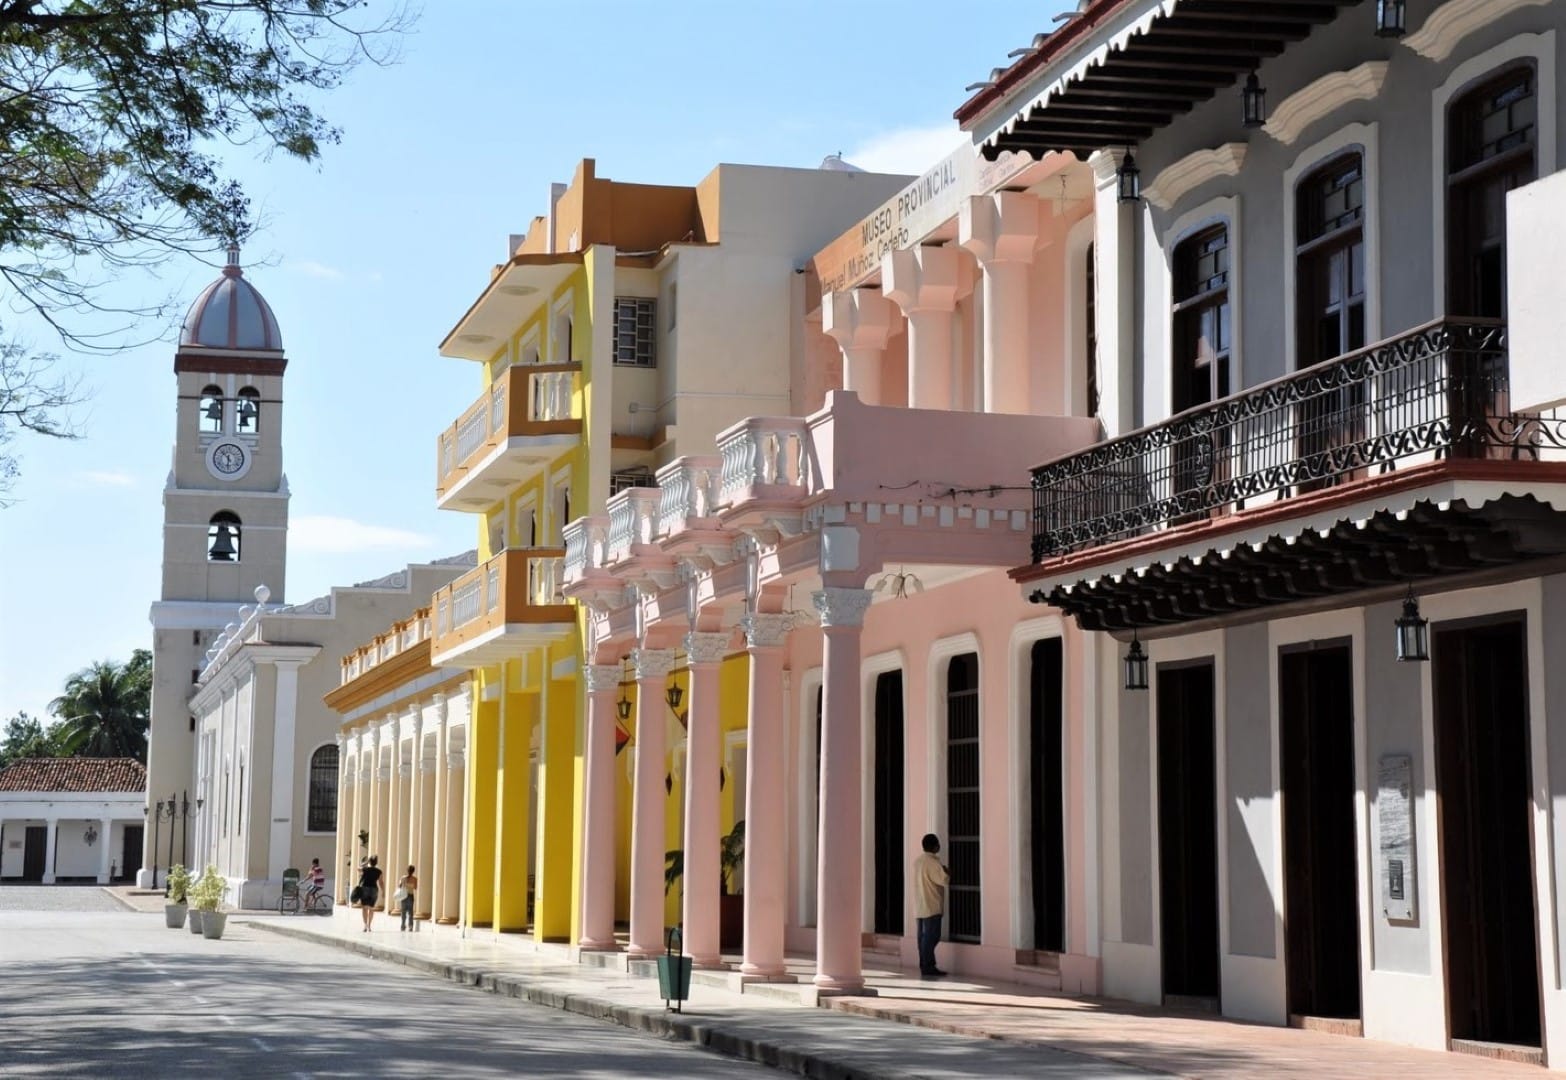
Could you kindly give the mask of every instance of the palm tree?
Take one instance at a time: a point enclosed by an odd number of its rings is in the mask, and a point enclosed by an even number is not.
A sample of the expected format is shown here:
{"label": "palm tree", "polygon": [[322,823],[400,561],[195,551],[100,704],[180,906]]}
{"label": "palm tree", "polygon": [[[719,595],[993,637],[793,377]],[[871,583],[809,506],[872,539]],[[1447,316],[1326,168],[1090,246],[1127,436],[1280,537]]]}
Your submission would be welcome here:
{"label": "palm tree", "polygon": [[71,756],[94,757],[132,757],[142,761],[146,759],[150,687],[150,656],[146,650],[136,650],[130,662],[98,661],[72,675],[66,682],[63,694],[50,703],[50,711],[61,720],[65,753]]}

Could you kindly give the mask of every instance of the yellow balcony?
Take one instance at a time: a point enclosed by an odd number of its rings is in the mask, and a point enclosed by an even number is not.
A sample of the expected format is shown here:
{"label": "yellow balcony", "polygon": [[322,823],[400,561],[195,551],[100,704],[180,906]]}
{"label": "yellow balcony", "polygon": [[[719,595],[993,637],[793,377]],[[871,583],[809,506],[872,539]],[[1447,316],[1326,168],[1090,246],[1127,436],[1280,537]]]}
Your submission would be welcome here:
{"label": "yellow balcony", "polygon": [[502,499],[506,493],[581,441],[582,423],[578,405],[581,365],[573,363],[516,365],[507,369],[438,439],[437,507],[480,513]]}
{"label": "yellow balcony", "polygon": [[431,663],[437,668],[450,665],[471,668],[486,666],[520,655],[523,651],[567,637],[576,631],[575,607],[562,594],[564,549],[529,548],[504,551],[436,592],[432,598],[433,621]]}

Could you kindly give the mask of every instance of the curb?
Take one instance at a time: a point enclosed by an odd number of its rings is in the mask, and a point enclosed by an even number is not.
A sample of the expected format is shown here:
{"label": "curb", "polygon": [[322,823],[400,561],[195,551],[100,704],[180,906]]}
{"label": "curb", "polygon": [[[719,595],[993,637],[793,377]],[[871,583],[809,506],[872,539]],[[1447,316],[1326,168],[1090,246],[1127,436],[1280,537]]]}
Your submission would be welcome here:
{"label": "curb", "polygon": [[101,888],[102,892],[109,897],[126,910],[139,914],[145,914],[146,912],[132,904],[128,899],[118,894],[109,887],[106,886]]}
{"label": "curb", "polygon": [[524,977],[505,975],[482,968],[412,956],[380,945],[339,939],[271,923],[254,922],[247,924],[280,935],[336,948],[377,960],[395,963],[462,985],[611,1023],[663,1038],[687,1042],[726,1056],[772,1067],[816,1080],[902,1080],[910,1073],[872,1070],[843,1064],[814,1052],[791,1047],[771,1039],[758,1038],[720,1020],[696,1018],[659,1009],[641,1009],[579,993],[568,993],[537,986]]}

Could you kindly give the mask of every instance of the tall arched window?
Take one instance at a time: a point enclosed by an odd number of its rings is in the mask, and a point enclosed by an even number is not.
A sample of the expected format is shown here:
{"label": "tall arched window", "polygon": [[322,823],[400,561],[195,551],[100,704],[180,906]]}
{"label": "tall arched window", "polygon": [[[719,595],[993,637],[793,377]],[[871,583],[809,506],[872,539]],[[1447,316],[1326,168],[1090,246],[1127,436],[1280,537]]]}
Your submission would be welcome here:
{"label": "tall arched window", "polygon": [[1537,97],[1535,70],[1530,62],[1493,75],[1454,101],[1448,114],[1447,307],[1449,314],[1501,318],[1506,314],[1505,199],[1507,192],[1532,181],[1536,177]]}
{"label": "tall arched window", "polygon": [[241,522],[237,515],[229,511],[220,511],[211,518],[209,524],[207,557],[209,562],[239,562],[241,553]]}
{"label": "tall arched window", "polygon": [[[1304,369],[1359,350],[1366,345],[1365,179],[1363,154],[1356,149],[1328,161],[1300,181],[1296,194],[1297,367]],[[1298,453],[1312,479],[1300,485],[1301,493],[1338,481],[1329,450],[1354,443],[1364,432],[1365,387],[1355,383],[1312,396],[1300,404],[1296,421]]]}
{"label": "tall arched window", "polygon": [[1296,195],[1296,277],[1298,292],[1298,366],[1302,369],[1360,349],[1365,345],[1364,168],[1362,156],[1357,150],[1335,157],[1300,182]]}
{"label": "tall arched window", "polygon": [[253,387],[246,386],[239,391],[236,400],[236,433],[255,435],[259,432],[260,408],[260,392]]}
{"label": "tall arched window", "polygon": [[947,745],[947,821],[950,879],[948,887],[949,937],[954,942],[980,943],[981,936],[981,911],[980,868],[981,859],[979,710],[978,656],[972,652],[954,657],[948,664],[946,693]]}
{"label": "tall arched window", "polygon": [[1217,224],[1183,240],[1174,250],[1174,333],[1172,411],[1176,413],[1228,396],[1231,391],[1230,355],[1229,240],[1227,225]]}
{"label": "tall arched window", "polygon": [[1096,267],[1095,263],[1096,245],[1091,241],[1085,251],[1084,292],[1086,395],[1086,416],[1095,417],[1099,414],[1100,396],[1098,373],[1096,306]]}
{"label": "tall arched window", "polygon": [[209,385],[202,391],[198,410],[199,430],[204,433],[219,433],[223,430],[224,410],[224,402],[221,388],[215,385]]}
{"label": "tall arched window", "polygon": [[307,817],[307,831],[322,832],[335,830],[337,823],[337,808],[339,769],[339,748],[334,745],[326,745],[317,749],[310,758]]}

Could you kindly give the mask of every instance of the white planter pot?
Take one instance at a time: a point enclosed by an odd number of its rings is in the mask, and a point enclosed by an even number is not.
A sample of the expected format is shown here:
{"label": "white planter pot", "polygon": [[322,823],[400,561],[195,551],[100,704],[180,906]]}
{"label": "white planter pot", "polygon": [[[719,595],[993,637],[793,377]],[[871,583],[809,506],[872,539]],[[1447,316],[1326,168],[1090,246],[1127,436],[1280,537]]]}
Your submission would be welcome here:
{"label": "white planter pot", "polygon": [[211,940],[217,940],[221,938],[226,924],[226,913],[218,911],[204,911],[202,915],[202,933],[205,938]]}
{"label": "white planter pot", "polygon": [[192,907],[188,913],[188,925],[189,929],[192,934],[202,934],[202,920],[203,912]]}
{"label": "white planter pot", "polygon": [[166,927],[174,929],[183,928],[187,912],[187,904],[180,904],[165,904]]}

